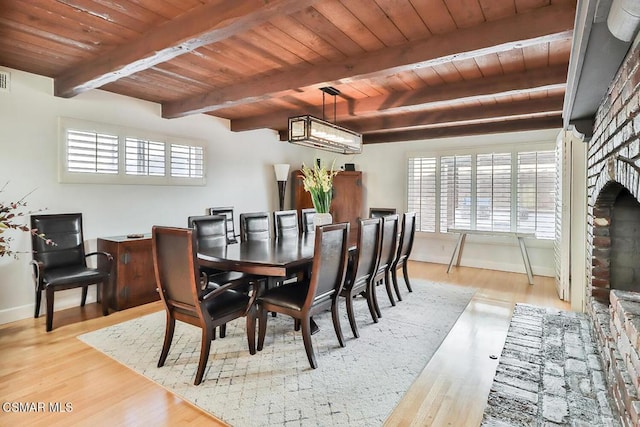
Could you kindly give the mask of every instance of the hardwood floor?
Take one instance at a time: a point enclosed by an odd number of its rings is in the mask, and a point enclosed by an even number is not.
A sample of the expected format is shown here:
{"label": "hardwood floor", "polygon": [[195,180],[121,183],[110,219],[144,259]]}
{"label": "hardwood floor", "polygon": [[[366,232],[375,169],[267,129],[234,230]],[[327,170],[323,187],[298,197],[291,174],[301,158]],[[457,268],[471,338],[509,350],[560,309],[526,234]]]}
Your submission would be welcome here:
{"label": "hardwood floor", "polygon": [[[94,304],[57,312],[54,317],[54,330],[46,334],[44,315],[37,319],[27,319],[0,326],[0,394],[3,406],[0,410],[0,425],[61,426],[74,425],[109,426],[166,425],[225,425],[157,385],[76,339],[77,335],[163,309],[159,301],[102,317],[98,306]],[[557,298],[552,278],[534,276],[535,285],[527,284],[527,275],[461,267],[456,268],[446,275],[446,265],[411,262],[409,268],[411,276],[478,289],[471,302],[434,356],[386,422],[384,426],[479,426],[488,393],[498,361],[489,357],[501,353],[514,303],[525,303],[569,309],[569,305]],[[15,402],[32,403],[31,412],[13,412]],[[50,412],[50,404],[60,403],[60,408],[71,411]]]}

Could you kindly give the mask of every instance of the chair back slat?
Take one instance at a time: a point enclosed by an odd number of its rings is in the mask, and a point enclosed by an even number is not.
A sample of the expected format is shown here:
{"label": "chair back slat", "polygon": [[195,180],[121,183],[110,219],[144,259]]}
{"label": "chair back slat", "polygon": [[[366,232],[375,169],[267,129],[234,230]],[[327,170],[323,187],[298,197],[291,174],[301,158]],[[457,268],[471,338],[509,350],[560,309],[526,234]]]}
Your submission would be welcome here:
{"label": "chair back slat", "polygon": [[257,212],[253,213],[244,213],[240,214],[240,229],[242,241],[257,240],[269,240],[271,236],[269,216],[268,212]]}
{"label": "chair back slat", "polygon": [[222,215],[206,215],[204,216],[192,216],[188,218],[189,227],[193,229],[198,244],[198,248],[204,249],[223,246],[227,246],[227,231],[226,227],[227,223],[226,217]]}
{"label": "chair back slat", "polygon": [[47,245],[45,241],[37,236],[32,235],[32,248],[34,252],[33,259],[42,262],[48,269],[68,266],[79,265],[86,266],[83,234],[82,227],[82,213],[72,213],[69,214],[32,215],[30,221],[31,228],[39,234],[45,233],[46,239],[51,240],[56,245]]}
{"label": "chair back slat", "polygon": [[274,222],[275,236],[287,238],[292,237],[298,237],[299,233],[298,220],[298,215],[296,210],[288,210],[286,211],[275,211],[273,215],[274,215]]}
{"label": "chair back slat", "polygon": [[381,226],[381,218],[372,218],[370,219],[360,220],[360,227],[357,246],[357,253],[354,260],[354,275],[351,280],[355,283],[368,280],[376,271],[380,248]]}
{"label": "chair back slat", "polygon": [[341,290],[345,277],[348,253],[348,243],[349,223],[339,223],[319,227],[316,231],[314,251],[314,257],[309,291],[305,305],[319,304],[330,299]]}
{"label": "chair back slat", "polygon": [[398,220],[398,214],[393,214],[382,217],[382,230],[381,245],[380,258],[378,266],[378,271],[389,268],[396,256],[397,244]]}
{"label": "chair back slat", "polygon": [[301,231],[304,233],[313,233],[315,230],[314,217],[317,211],[313,208],[305,208],[301,210]]}
{"label": "chair back slat", "polygon": [[187,307],[192,307],[194,312],[198,312],[195,303],[199,298],[198,273],[196,258],[196,240],[192,230],[178,228],[154,226],[152,230],[152,245],[154,265],[157,286],[160,292],[162,300],[169,309],[177,306],[184,310]]}
{"label": "chair back slat", "polygon": [[209,209],[209,215],[224,215],[227,221],[226,225],[227,235],[227,243],[230,244],[237,243],[235,228],[234,217],[234,211],[233,207],[213,207]]}

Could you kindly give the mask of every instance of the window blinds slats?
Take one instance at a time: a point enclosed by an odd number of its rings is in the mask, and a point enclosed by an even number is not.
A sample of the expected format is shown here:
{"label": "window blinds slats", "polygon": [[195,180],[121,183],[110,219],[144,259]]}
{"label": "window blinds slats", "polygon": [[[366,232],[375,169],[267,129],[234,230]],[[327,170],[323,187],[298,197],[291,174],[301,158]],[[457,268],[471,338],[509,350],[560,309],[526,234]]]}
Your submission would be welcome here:
{"label": "window blinds slats", "polygon": [[118,136],[85,131],[67,130],[67,170],[70,172],[93,173],[114,174],[118,174]]}
{"label": "window blinds slats", "polygon": [[[417,212],[419,230],[433,232],[438,228],[443,233],[449,228],[459,228],[498,231],[534,232],[538,238],[550,239],[554,237],[555,188],[556,168],[554,151],[538,151],[540,152],[494,153],[432,157],[417,157],[408,159],[407,206],[409,210]],[[439,193],[439,204],[435,203]],[[435,223],[439,218],[439,227]],[[514,158],[518,164],[513,165]]]}
{"label": "window blinds slats", "polygon": [[175,177],[183,177],[200,178],[204,176],[204,161],[203,148],[201,147],[171,144],[171,175]]}

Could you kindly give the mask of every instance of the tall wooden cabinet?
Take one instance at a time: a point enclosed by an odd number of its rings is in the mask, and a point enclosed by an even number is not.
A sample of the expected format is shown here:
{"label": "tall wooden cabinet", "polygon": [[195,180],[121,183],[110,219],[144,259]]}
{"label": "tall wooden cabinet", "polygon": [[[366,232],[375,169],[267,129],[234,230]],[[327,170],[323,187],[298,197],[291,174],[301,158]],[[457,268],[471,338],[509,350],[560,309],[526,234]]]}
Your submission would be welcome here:
{"label": "tall wooden cabinet", "polygon": [[[341,222],[350,222],[351,231],[356,232],[359,227],[358,219],[364,217],[363,212],[363,198],[362,175],[362,171],[341,171],[334,177],[333,186],[333,197],[330,209],[334,223]],[[300,170],[292,171],[292,176],[293,188],[292,192],[293,200],[293,208],[297,210],[300,215],[300,209],[313,207],[310,194],[304,190],[303,183],[303,176]]]}
{"label": "tall wooden cabinet", "polygon": [[152,254],[152,240],[149,234],[141,238],[128,238],[124,236],[97,238],[97,250],[110,253],[114,259],[111,272],[110,283],[111,294],[109,304],[112,309],[121,310],[159,300],[160,296],[156,290],[156,285]]}

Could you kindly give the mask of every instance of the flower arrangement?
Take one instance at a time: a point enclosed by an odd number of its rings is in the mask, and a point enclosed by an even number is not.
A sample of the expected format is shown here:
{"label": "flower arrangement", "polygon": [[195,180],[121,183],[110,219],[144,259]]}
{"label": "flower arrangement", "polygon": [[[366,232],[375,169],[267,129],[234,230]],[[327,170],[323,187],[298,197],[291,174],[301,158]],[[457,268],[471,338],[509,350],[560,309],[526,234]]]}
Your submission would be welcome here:
{"label": "flower arrangement", "polygon": [[[36,230],[29,227],[26,225],[14,222],[27,214],[31,214],[33,211],[23,211],[27,204],[25,200],[33,191],[24,196],[16,202],[11,202],[7,203],[0,201],[0,257],[8,256],[12,256],[17,259],[19,252],[13,251],[10,247],[10,242],[14,239],[11,237],[5,237],[1,234],[10,229],[19,230],[33,234],[44,240],[46,244],[55,246],[55,243],[45,237],[42,233],[38,234]],[[8,182],[0,188],[0,193],[3,192]]]}
{"label": "flower arrangement", "polygon": [[303,182],[304,190],[310,193],[313,205],[317,213],[329,213],[329,210],[332,198],[333,184],[333,179],[338,172],[333,169],[333,163],[330,171],[316,165],[312,168],[307,167],[303,162],[301,171],[304,176]]}

